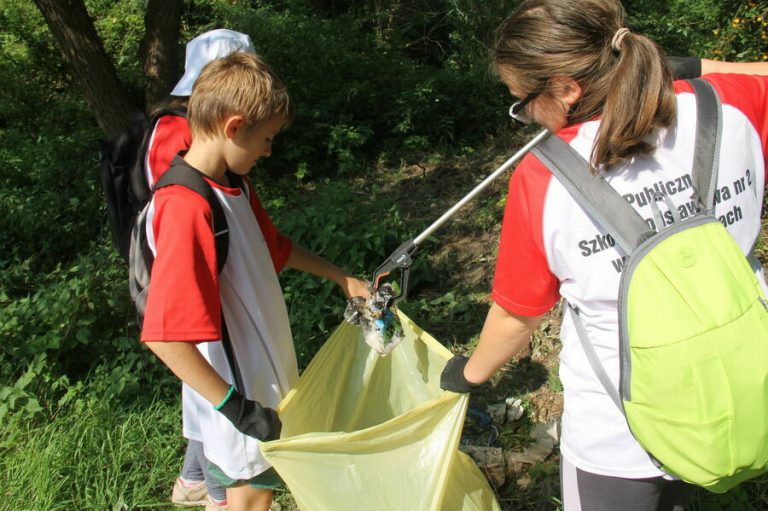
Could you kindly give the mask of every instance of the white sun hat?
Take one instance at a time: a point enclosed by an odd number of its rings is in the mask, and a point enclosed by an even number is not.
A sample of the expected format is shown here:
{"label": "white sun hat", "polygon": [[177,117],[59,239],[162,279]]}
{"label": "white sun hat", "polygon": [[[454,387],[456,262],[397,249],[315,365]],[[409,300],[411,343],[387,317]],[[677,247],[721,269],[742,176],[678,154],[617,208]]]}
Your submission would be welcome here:
{"label": "white sun hat", "polygon": [[194,82],[198,77],[203,67],[213,60],[224,57],[235,51],[245,51],[255,53],[255,49],[249,35],[227,29],[216,29],[204,33],[191,40],[186,46],[185,67],[185,72],[170,94],[174,96],[190,96]]}

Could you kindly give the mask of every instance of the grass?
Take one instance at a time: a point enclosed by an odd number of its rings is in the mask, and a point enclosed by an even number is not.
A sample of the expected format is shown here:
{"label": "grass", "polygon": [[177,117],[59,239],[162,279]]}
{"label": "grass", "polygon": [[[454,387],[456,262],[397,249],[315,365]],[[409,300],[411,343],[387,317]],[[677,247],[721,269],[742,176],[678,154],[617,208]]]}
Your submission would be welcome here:
{"label": "grass", "polygon": [[161,509],[171,507],[166,496],[180,466],[184,442],[180,432],[180,408],[178,404],[155,401],[150,404],[136,404],[125,408],[91,398],[70,410],[61,410],[48,420],[29,420],[13,417],[0,426],[0,472],[2,479],[2,496],[0,510],[16,511],[97,510]]}

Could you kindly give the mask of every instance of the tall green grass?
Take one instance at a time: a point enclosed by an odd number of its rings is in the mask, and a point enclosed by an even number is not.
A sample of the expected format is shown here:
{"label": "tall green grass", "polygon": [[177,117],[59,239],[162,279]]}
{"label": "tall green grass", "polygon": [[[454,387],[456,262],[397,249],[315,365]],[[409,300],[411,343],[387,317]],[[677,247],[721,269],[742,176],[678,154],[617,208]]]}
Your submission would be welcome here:
{"label": "tall green grass", "polygon": [[157,401],[132,405],[126,408],[90,398],[67,411],[62,411],[41,421],[12,417],[0,424],[0,510],[16,511],[93,510],[170,509],[169,491],[180,467],[183,454],[184,440],[181,435],[181,416],[179,403]]}

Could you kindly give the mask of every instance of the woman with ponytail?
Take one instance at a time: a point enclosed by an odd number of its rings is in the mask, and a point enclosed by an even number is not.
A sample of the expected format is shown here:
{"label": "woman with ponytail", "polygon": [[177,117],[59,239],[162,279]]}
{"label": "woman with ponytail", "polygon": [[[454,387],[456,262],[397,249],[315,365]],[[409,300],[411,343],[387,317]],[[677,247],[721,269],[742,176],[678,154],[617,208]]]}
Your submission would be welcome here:
{"label": "woman with ponytail", "polygon": [[[495,69],[515,99],[509,114],[517,119],[538,124],[554,132],[590,163],[590,172],[601,174],[645,219],[653,219],[650,199],[660,191],[682,212],[692,200],[691,174],[697,119],[695,98],[690,83],[674,80],[663,52],[652,40],[627,28],[624,7],[616,0],[526,0],[500,27],[495,48]],[[510,181],[492,294],[493,302],[472,358],[457,356],[448,362],[440,380],[444,390],[471,392],[528,345],[541,320],[563,298],[578,308],[597,355],[615,386],[619,376],[617,295],[625,254],[534,155],[529,154],[516,169]],[[565,315],[561,332],[560,377],[565,391],[561,446],[562,499],[565,511],[590,510],[656,511],[684,509],[694,488],[662,472],[632,436],[625,419],[605,391],[589,363],[569,315]],[[731,74],[708,74],[703,77],[715,88],[722,104],[722,128],[715,214],[728,229],[746,255],[760,233],[768,147],[768,77]],[[761,267],[755,271],[765,286]]]}

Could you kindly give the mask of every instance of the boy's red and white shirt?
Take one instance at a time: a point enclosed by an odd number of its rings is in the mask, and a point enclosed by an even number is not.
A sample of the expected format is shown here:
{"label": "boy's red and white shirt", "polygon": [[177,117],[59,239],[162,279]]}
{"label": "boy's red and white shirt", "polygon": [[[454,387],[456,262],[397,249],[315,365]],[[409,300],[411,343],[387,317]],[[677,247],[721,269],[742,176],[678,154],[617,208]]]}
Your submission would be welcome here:
{"label": "boy's red and white shirt", "polygon": [[[594,348],[616,386],[619,376],[617,297],[620,278],[626,255],[607,234],[577,203],[536,157],[528,154],[515,171],[510,182],[492,294],[493,301],[512,313],[534,317],[548,312],[562,297],[579,309]],[[715,215],[724,224],[746,254],[753,248],[761,229],[760,217],[766,178],[766,158],[768,154],[768,78],[743,75],[710,75],[703,77],[715,86],[722,103],[723,127],[720,146]],[[561,453],[578,468],[597,474],[629,478],[642,478],[662,475],[632,436],[622,415],[607,395],[588,362],[569,315],[565,315],[561,332],[560,377],[565,391]],[[649,200],[657,190],[669,197],[684,219],[693,211],[691,172],[696,131],[696,101],[689,83],[676,81],[677,117],[675,125],[648,138],[657,148],[653,155],[639,157],[602,175],[648,222],[654,222]],[[596,120],[564,129],[557,134],[588,160],[600,121]],[[757,273],[765,288],[762,269]]]}
{"label": "boy's red and white shirt", "polygon": [[[298,379],[298,370],[285,302],[276,272],[284,266],[291,252],[292,243],[275,228],[249,183],[247,195],[239,188],[224,187],[209,180],[225,212],[229,230],[229,248],[227,261],[221,273],[217,272],[216,252],[212,224],[212,213],[208,202],[198,194],[181,186],[171,186],[160,189],[153,197],[147,217],[147,240],[155,256],[142,333],[142,341],[194,341],[202,354],[226,382],[233,383],[234,379],[221,342],[221,312],[223,308],[234,353],[246,388],[240,390],[243,395],[268,407],[276,407]],[[184,435],[203,442],[206,457],[233,479],[249,479],[271,467],[259,452],[258,441],[241,433],[207,401],[185,384],[183,390]]]}

